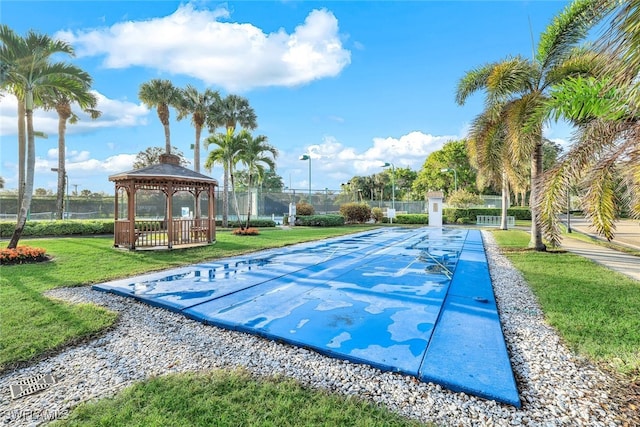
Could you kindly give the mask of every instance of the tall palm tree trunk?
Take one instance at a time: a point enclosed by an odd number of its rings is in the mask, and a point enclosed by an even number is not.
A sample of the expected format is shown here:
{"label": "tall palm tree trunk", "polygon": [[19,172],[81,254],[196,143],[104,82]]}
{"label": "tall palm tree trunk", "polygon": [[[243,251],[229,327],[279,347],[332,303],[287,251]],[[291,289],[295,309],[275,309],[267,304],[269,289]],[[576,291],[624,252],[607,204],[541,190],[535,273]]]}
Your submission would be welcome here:
{"label": "tall palm tree trunk", "polygon": [[238,225],[242,228],[241,221],[240,223],[239,209],[239,205],[237,197],[237,194],[235,190],[235,180],[231,164],[229,167],[230,171],[231,190],[233,195],[235,212],[236,214],[236,221]]}
{"label": "tall palm tree trunk", "polygon": [[27,160],[26,175],[24,193],[15,229],[7,248],[12,249],[16,248],[26,224],[27,214],[30,207],[33,194],[35,162],[35,137],[33,127],[33,95],[29,91],[26,95],[27,106],[25,107],[26,113],[27,147]]}
{"label": "tall palm tree trunk", "polygon": [[501,221],[500,230],[507,230],[508,228],[507,218],[508,210],[509,188],[506,170],[503,170],[502,172],[501,193],[502,191],[501,204]]}
{"label": "tall palm tree trunk", "polygon": [[251,173],[249,173],[247,189],[248,205],[247,213],[246,228],[248,229],[250,226],[250,218],[252,210],[252,180]]}
{"label": "tall palm tree trunk", "polygon": [[170,133],[170,128],[168,123],[163,125],[165,134],[165,150],[166,154],[171,154],[171,150]]}
{"label": "tall palm tree trunk", "polygon": [[18,203],[17,208],[20,209],[24,195],[26,152],[26,141],[27,137],[26,132],[26,114],[24,100],[18,97],[18,106],[17,110],[18,120]]}
{"label": "tall palm tree trunk", "polygon": [[227,228],[228,226],[229,201],[229,172],[228,165],[225,163],[223,170],[224,175],[223,180],[223,186],[222,215],[222,227]]}
{"label": "tall palm tree trunk", "polygon": [[200,143],[202,126],[200,125],[196,125],[195,128],[195,132],[194,155],[194,171],[199,173],[200,171]]}
{"label": "tall palm tree trunk", "polygon": [[66,124],[68,119],[71,115],[70,105],[66,103],[57,106],[56,110],[57,110],[59,119],[58,124],[58,165],[56,209],[56,218],[59,220],[63,219],[66,172],[65,165],[66,139],[65,140],[66,130]]}
{"label": "tall palm tree trunk", "polygon": [[528,246],[538,251],[545,251],[546,247],[542,239],[542,232],[540,224],[540,213],[538,208],[539,200],[540,200],[539,193],[541,189],[541,182],[543,167],[543,163],[542,148],[543,144],[542,137],[540,136],[533,152],[531,164],[531,185],[530,202],[531,220],[530,241]]}
{"label": "tall palm tree trunk", "polygon": [[[200,142],[202,125],[195,124],[195,133],[194,156],[194,171],[200,173]],[[194,213],[197,220],[201,217],[200,196],[200,193],[197,193],[195,199]]]}

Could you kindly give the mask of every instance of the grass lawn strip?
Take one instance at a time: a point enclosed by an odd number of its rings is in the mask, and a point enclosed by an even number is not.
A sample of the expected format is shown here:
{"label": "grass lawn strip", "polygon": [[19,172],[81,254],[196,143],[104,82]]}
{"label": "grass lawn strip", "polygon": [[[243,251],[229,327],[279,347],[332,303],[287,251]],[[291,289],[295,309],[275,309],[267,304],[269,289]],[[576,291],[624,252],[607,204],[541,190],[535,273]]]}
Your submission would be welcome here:
{"label": "grass lawn strip", "polygon": [[599,363],[604,364],[633,381],[640,379],[640,293],[640,283],[580,256],[566,252],[538,252],[525,249],[529,240],[529,234],[523,231],[514,230],[509,232],[497,231],[492,234],[500,246],[506,249],[505,255],[523,275],[538,299],[547,320],[559,333],[572,350]]}

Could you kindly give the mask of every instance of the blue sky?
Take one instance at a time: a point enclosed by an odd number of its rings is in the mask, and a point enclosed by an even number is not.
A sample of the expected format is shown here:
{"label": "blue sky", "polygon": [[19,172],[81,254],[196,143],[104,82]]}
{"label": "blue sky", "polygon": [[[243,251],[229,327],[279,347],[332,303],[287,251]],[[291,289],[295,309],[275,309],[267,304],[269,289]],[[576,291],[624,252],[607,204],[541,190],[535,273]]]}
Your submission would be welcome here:
{"label": "blue sky", "polygon": [[[535,42],[550,20],[567,5],[567,1],[342,1],[338,2],[292,1],[186,2],[164,1],[1,1],[0,20],[22,36],[31,29],[70,41],[78,54],[70,61],[91,73],[103,116],[95,121],[83,115],[77,124],[68,125],[66,161],[71,189],[114,192],[107,176],[130,169],[136,154],[151,146],[164,147],[164,133],[155,110],[149,110],[136,98],[140,84],[155,78],[169,79],[178,87],[193,86],[246,96],[256,112],[259,126],[254,134],[264,134],[280,152],[277,171],[289,188],[308,189],[308,162],[299,160],[301,154],[311,154],[311,189],[336,189],[354,175],[369,175],[381,171],[383,162],[419,170],[426,157],[448,140],[463,138],[470,120],[482,109],[482,94],[472,97],[463,108],[453,100],[457,83],[465,72],[482,64],[514,55],[532,56],[532,32]],[[0,98],[0,173],[8,190],[17,188],[16,100],[10,95]],[[55,191],[56,175],[49,170],[57,165],[57,116],[52,112],[36,111],[35,128],[48,134],[48,139],[37,139],[36,186]],[[191,160],[194,131],[188,119],[176,122],[176,111],[171,111],[171,142]],[[546,137],[560,142],[568,140],[570,129],[563,125],[549,128]],[[210,174],[221,181],[221,169],[217,165]]]}

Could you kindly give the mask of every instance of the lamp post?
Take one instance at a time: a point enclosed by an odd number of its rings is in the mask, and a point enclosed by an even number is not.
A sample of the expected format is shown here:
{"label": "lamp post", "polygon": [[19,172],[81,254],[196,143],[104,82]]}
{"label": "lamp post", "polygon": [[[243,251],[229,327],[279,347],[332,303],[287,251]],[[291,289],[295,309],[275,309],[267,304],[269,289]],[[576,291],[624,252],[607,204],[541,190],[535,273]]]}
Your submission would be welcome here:
{"label": "lamp post", "polygon": [[440,171],[443,173],[449,172],[453,172],[454,174],[454,191],[457,191],[457,173],[456,169],[452,168],[442,168]]}
{"label": "lamp post", "polygon": [[[63,206],[62,214],[63,218],[64,219],[65,219],[65,204],[67,209],[68,211],[69,209],[69,185],[68,176],[65,169],[64,173],[64,177],[66,189],[66,202]],[[57,168],[51,168],[52,173],[53,172],[57,172],[60,170]]]}
{"label": "lamp post", "polygon": [[567,233],[572,233],[571,222],[571,214],[570,209],[571,211],[570,192],[570,188],[571,187],[567,186]]}
{"label": "lamp post", "polygon": [[309,187],[308,191],[309,203],[311,203],[311,156],[306,154],[299,156],[299,160],[306,161],[310,162],[309,163],[309,172],[308,181]]}
{"label": "lamp post", "polygon": [[392,184],[392,209],[396,210],[395,209],[395,167],[393,163],[385,162],[387,163],[384,163],[383,167],[387,167],[391,166],[392,170],[391,180]]}

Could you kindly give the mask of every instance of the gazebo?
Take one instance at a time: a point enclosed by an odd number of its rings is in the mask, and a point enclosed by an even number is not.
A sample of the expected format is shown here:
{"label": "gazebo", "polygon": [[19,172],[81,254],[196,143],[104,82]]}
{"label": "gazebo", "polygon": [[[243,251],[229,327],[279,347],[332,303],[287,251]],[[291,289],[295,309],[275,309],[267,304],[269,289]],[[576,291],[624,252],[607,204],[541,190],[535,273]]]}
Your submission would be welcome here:
{"label": "gazebo", "polygon": [[[203,246],[216,241],[215,216],[215,189],[218,184],[215,179],[180,166],[178,156],[163,153],[158,164],[109,176],[109,181],[115,182],[115,212],[114,247],[132,249],[170,249],[180,247]],[[142,215],[142,207],[138,206],[137,193],[146,189],[164,194],[164,204],[155,215]],[[174,206],[174,195],[181,192],[187,192],[193,196],[189,203],[194,207]]]}

